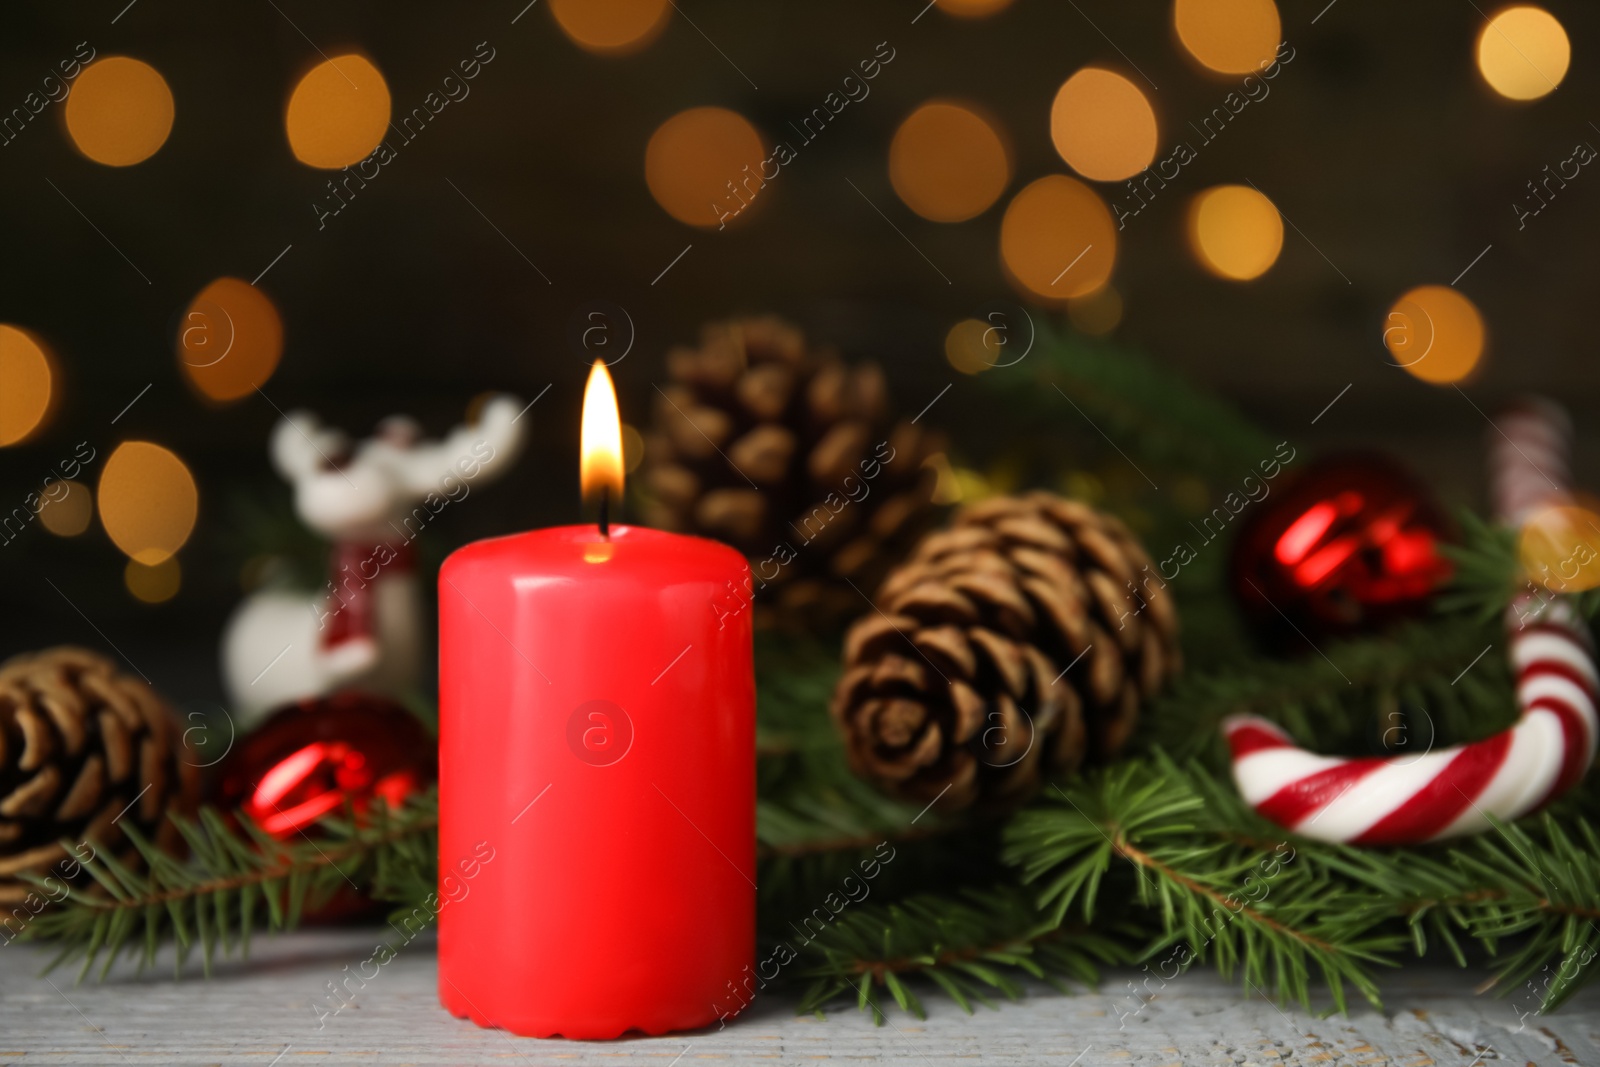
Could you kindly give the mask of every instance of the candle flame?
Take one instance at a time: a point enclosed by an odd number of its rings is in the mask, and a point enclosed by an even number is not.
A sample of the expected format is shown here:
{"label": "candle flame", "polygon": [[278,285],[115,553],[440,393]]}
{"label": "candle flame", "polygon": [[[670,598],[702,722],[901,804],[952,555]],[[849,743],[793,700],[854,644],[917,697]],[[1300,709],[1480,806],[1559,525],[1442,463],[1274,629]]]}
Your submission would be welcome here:
{"label": "candle flame", "polygon": [[620,420],[614,386],[604,363],[597,358],[590,372],[585,389],[582,416],[580,476],[581,491],[585,499],[597,498],[607,489],[615,505],[620,503],[624,481],[624,472]]}

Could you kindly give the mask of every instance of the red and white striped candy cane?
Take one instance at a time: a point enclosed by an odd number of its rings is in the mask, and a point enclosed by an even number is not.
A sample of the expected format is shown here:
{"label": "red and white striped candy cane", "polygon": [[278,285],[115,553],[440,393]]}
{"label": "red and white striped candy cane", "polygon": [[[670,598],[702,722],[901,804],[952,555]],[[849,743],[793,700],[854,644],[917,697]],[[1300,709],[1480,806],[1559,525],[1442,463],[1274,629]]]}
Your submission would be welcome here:
{"label": "red and white striped candy cane", "polygon": [[[1600,690],[1588,628],[1566,600],[1552,600],[1533,609],[1530,597],[1509,608],[1506,623],[1521,715],[1516,725],[1488,739],[1418,755],[1352,759],[1321,756],[1296,747],[1279,727],[1257,716],[1232,716],[1222,727],[1231,747],[1235,782],[1243,798],[1262,815],[1298,834],[1317,839],[1363,845],[1415,844],[1488,829],[1488,815],[1507,821],[1536,810],[1577,782],[1594,761],[1597,733],[1596,695]],[[1497,515],[1515,526],[1543,507],[1571,502],[1566,456],[1569,427],[1564,412],[1549,402],[1528,402],[1500,417],[1491,446],[1491,472]]]}

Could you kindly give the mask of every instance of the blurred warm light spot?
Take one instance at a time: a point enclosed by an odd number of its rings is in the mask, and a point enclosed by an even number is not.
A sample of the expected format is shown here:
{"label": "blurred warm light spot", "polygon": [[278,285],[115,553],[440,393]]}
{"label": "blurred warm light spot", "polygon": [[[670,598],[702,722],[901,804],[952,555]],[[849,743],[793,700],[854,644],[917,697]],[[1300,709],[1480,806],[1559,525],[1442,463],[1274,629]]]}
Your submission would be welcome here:
{"label": "blurred warm light spot", "polygon": [[651,44],[665,27],[670,6],[667,0],[550,0],[550,10],[559,26],[574,43],[591,52],[606,54],[625,54],[637,51]]}
{"label": "blurred warm light spot", "polygon": [[1002,491],[983,473],[971,468],[959,467],[953,469],[956,484],[952,491],[957,500],[972,503],[998,495]]}
{"label": "blurred warm light spot", "polygon": [[947,455],[941,451],[927,457],[921,464],[923,469],[929,469],[935,471],[935,481],[930,500],[936,505],[945,506],[957,503],[962,499],[963,491],[960,480]]}
{"label": "blurred warm light spot", "polygon": [[90,159],[109,166],[126,166],[142,162],[160,149],[169,136],[174,120],[174,98],[161,73],[142,61],[122,56],[110,56],[98,60],[83,68],[66,99],[64,117],[68,133],[78,150]]}
{"label": "blurred warm light spot", "polygon": [[623,424],[621,428],[624,473],[632,474],[642,462],[645,454],[645,441],[639,430],[630,424]]}
{"label": "blurred warm light spot", "polygon": [[1202,191],[1191,201],[1187,223],[1190,245],[1199,262],[1214,274],[1234,280],[1248,280],[1258,277],[1271,267],[1278,257],[1283,244],[1283,227],[1279,213],[1269,198],[1250,186],[1221,185]]}
{"label": "blurred warm light spot", "polygon": [[1122,180],[1140,172],[1154,160],[1157,146],[1157,126],[1154,111],[1142,91],[1124,76],[1101,68],[1085,67],[1067,80],[1057,93],[1051,111],[1051,137],[1060,157],[1086,178],[1102,181]]}
{"label": "blurred warm light spot", "polygon": [[1536,512],[1525,521],[1519,535],[1519,553],[1523,567],[1532,580],[1555,592],[1578,592],[1600,586],[1600,516],[1588,507],[1573,505],[1551,506]]}
{"label": "blurred warm light spot", "polygon": [[943,11],[954,16],[964,18],[980,18],[992,15],[1009,6],[1013,0],[935,0],[937,6]]}
{"label": "blurred warm light spot", "polygon": [[920,106],[901,123],[890,144],[889,175],[897,194],[916,214],[935,222],[956,222],[972,218],[989,208],[1002,193],[1010,179],[1011,169],[1006,147],[994,126],[972,109],[952,102],[934,101]]}
{"label": "blurred warm light spot", "polygon": [[1034,181],[1017,193],[1008,206],[1001,227],[1001,260],[1013,280],[1034,295],[1055,301],[1089,294],[1108,282],[1116,257],[1116,233],[1111,214],[1102,200],[1086,185],[1065,175],[1050,175]]}
{"label": "blurred warm light spot", "polygon": [[1097,337],[1109,334],[1121,322],[1123,311],[1123,302],[1120,294],[1112,285],[1108,284],[1088,294],[1068,301],[1068,318],[1075,329],[1084,334]]}
{"label": "blurred warm light spot", "polygon": [[278,364],[284,343],[280,315],[272,302],[263,292],[239,278],[221,277],[210,283],[197,295],[186,310],[178,326],[177,355],[184,375],[208,399],[227,402],[245,396],[268,380]]}
{"label": "blurred warm light spot", "polygon": [[24,440],[43,424],[51,410],[54,397],[54,375],[51,357],[41,342],[29,332],[8,324],[0,324],[0,446],[11,445]]}
{"label": "blurred warm light spot", "polygon": [[1538,6],[1520,5],[1504,9],[1492,17],[1480,32],[1477,47],[1478,68],[1492,89],[1511,100],[1529,100],[1541,97],[1554,90],[1564,78],[1570,62],[1570,44],[1565,30],[1556,18]]}
{"label": "blurred warm light spot", "polygon": [[98,505],[103,526],[117,547],[136,561],[150,568],[172,556],[186,541],[192,531],[198,512],[198,492],[194,478],[183,461],[168,449],[149,442],[130,441],[118,446],[106,462],[99,484]]}
{"label": "blurred warm light spot", "polygon": [[1484,350],[1485,330],[1481,316],[1470,300],[1453,288],[1437,285],[1426,285],[1412,289],[1401,297],[1391,309],[1385,320],[1383,339],[1396,364],[1421,380],[1437,384],[1448,384],[1461,381],[1475,368]]}
{"label": "blurred warm light spot", "polygon": [[761,171],[765,154],[759,133],[745,118],[730,110],[714,106],[688,109],[668,119],[652,135],[646,148],[645,173],[648,187],[658,204],[680,222],[700,227],[720,228],[724,215],[737,215],[760,194],[764,181]]}
{"label": "blurred warm light spot", "polygon": [[951,366],[962,373],[975,375],[998,363],[1000,345],[991,333],[991,326],[982,320],[969,317],[954,324],[947,333],[944,344],[946,359]]}
{"label": "blurred warm light spot", "polygon": [[358,162],[372,153],[382,140],[391,120],[391,98],[384,76],[368,59],[354,53],[323,61],[305,74],[293,90],[286,113],[286,129],[292,152],[303,164],[324,169],[338,169]]}
{"label": "blurred warm light spot", "polygon": [[1174,23],[1179,37],[1185,48],[1206,68],[1222,74],[1251,74],[1275,59],[1281,40],[1281,25],[1279,13],[1273,0],[1174,0]]}
{"label": "blurred warm light spot", "polygon": [[125,567],[124,574],[125,587],[136,599],[151,604],[158,604],[171,599],[180,590],[182,573],[177,557],[172,556],[150,567],[130,558]]}
{"label": "blurred warm light spot", "polygon": [[86,485],[72,481],[64,481],[48,486],[41,494],[44,502],[38,514],[42,525],[53,534],[64,537],[72,537],[83,533],[89,525],[93,514],[92,493]]}

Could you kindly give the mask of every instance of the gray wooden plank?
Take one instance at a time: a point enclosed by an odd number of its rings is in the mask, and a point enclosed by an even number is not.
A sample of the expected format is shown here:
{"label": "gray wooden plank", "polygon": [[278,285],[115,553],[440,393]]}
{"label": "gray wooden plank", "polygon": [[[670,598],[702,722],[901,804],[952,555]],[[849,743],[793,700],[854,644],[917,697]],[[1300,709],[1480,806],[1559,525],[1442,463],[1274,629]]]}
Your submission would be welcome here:
{"label": "gray wooden plank", "polygon": [[0,947],[0,1063],[99,1065],[138,1064],[234,1064],[277,1067],[308,1063],[431,1064],[611,1064],[632,1060],[669,1067],[720,1061],[877,1063],[921,1067],[961,1064],[1055,1063],[1065,1067],[1292,1064],[1435,1065],[1600,1065],[1600,989],[1588,990],[1554,1016],[1518,1015],[1531,1002],[1473,995],[1482,974],[1424,965],[1402,969],[1386,985],[1384,1014],[1363,1005],[1347,1016],[1320,1017],[1249,996],[1204,968],[1157,987],[1132,971],[1112,972],[1099,990],[1066,996],[1040,986],[1024,1001],[968,1016],[931,993],[927,1022],[896,1013],[883,1028],[849,1008],[822,1019],[794,1016],[786,1001],[767,997],[725,1030],[599,1043],[529,1040],[479,1028],[445,1014],[435,999],[436,959],[431,939],[407,945],[343,1010],[321,1017],[327,984],[370,953],[382,930],[305,932],[258,942],[250,962],[223,961],[212,979],[171,979],[170,968],[138,979],[121,966],[104,985],[72,985],[73,973],[38,976],[48,956],[42,948],[18,944]]}

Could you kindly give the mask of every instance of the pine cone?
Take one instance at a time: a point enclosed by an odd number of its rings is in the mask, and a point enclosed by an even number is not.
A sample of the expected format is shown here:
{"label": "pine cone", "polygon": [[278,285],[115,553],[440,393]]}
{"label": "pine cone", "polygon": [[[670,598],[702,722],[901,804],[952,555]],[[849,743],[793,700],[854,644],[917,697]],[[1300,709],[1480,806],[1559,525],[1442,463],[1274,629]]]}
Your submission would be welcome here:
{"label": "pine cone", "polygon": [[707,325],[699,348],[675,347],[667,356],[669,384],[661,390],[646,451],[647,522],[663,528],[696,533],[731,544],[749,557],[760,605],[772,605],[766,620],[814,625],[842,621],[860,611],[862,594],[871,589],[931,520],[934,472],[922,464],[940,446],[934,437],[906,421],[891,425],[884,376],[873,363],[848,368],[837,356],[809,351],[798,328],[768,316]]}
{"label": "pine cone", "polygon": [[862,617],[845,636],[845,670],[830,706],[855,772],[906,800],[957,810],[978,802],[1007,803],[1033,790],[1044,771],[1070,771],[1088,758],[1107,760],[1122,748],[1136,726],[1140,705],[1179,667],[1176,609],[1145,552],[1120,521],[1080,503],[1037,491],[1026,496],[994,498],[961,510],[949,528],[927,536],[878,591],[875,610]]}
{"label": "pine cone", "polygon": [[[23,872],[61,877],[75,866],[59,839],[81,842],[91,837],[96,850],[109,850],[136,864],[139,858],[121,831],[128,824],[166,850],[181,854],[183,841],[166,816],[169,811],[192,815],[197,801],[199,773],[184,756],[187,751],[176,715],[143,681],[123,673],[107,658],[81,648],[61,647],[11,659],[0,666],[0,904],[9,910],[39,890],[16,877]],[[0,914],[0,924],[18,919]]]}

